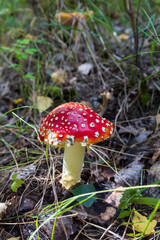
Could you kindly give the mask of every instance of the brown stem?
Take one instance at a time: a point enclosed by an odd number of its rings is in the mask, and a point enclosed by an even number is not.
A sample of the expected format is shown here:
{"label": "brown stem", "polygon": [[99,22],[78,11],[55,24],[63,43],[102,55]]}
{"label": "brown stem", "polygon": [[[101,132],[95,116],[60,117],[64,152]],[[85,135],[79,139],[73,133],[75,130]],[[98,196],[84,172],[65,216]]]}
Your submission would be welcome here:
{"label": "brown stem", "polygon": [[137,23],[137,20],[135,15],[135,11],[133,5],[133,0],[124,0],[124,7],[126,12],[129,16],[130,17],[131,23],[134,39],[134,50],[136,55],[135,60],[135,64],[140,67],[141,63],[140,65],[140,59],[138,54],[139,46],[138,47],[139,43],[138,38]]}

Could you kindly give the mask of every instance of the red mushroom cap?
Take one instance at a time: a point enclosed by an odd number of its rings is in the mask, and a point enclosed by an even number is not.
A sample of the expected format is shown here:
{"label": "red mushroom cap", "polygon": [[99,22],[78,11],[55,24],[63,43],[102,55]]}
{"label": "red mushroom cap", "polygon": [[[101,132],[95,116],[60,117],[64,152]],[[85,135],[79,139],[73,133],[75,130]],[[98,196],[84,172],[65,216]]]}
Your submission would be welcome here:
{"label": "red mushroom cap", "polygon": [[84,146],[102,141],[109,137],[113,131],[113,124],[100,116],[91,109],[79,103],[70,102],[61,105],[56,108],[50,112],[43,122],[40,128],[39,133],[40,141],[48,143],[52,145],[60,147],[64,146],[66,140],[68,146],[73,145],[76,141],[80,142],[82,146]]}

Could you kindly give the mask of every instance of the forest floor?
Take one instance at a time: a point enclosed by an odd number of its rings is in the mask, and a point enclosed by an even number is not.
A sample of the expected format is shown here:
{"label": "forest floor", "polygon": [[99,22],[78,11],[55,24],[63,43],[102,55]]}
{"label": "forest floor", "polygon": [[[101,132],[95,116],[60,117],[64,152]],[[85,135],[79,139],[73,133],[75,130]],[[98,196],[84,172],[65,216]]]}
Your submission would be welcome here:
{"label": "forest floor", "polygon": [[[102,22],[96,22],[96,16],[90,16],[89,22],[84,21],[79,23],[79,32],[72,27],[62,27],[51,15],[45,15],[44,1],[40,1],[36,12],[34,5],[28,6],[33,15],[26,29],[19,29],[15,32],[7,32],[2,36],[0,78],[0,234],[0,239],[4,240],[13,239],[48,239],[63,240],[90,239],[94,240],[107,239],[159,239],[160,231],[160,194],[159,190],[160,176],[160,114],[159,41],[149,35],[153,26],[148,25],[148,18],[145,23],[146,29],[139,33],[139,44],[140,54],[138,58],[134,56],[134,38],[131,27],[126,28],[118,15],[109,17],[113,26],[110,30],[106,21],[101,14]],[[60,104],[73,101],[83,103],[114,124],[114,131],[110,138],[91,147],[90,151],[86,151],[84,167],[81,175],[82,181],[78,185],[93,185],[96,196],[92,197],[93,203],[88,207],[75,201],[71,192],[64,189],[59,182],[61,176],[63,159],[63,150],[52,147],[47,148],[39,141],[37,133],[42,122],[49,112]],[[133,220],[136,211],[148,219],[139,221],[142,225],[139,231]],[[14,13],[14,18],[22,19],[22,12]],[[148,224],[148,233],[145,232],[143,221]],[[4,36],[9,40],[4,42]],[[126,22],[129,19],[126,14]]]}

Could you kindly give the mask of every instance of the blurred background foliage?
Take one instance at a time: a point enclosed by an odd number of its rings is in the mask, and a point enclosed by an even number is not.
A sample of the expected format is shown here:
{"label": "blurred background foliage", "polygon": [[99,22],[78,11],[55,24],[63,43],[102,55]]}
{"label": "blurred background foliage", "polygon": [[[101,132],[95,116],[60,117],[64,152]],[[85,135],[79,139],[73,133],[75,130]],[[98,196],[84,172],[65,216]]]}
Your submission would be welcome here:
{"label": "blurred background foliage", "polygon": [[[107,21],[113,28],[116,23],[116,19],[118,18],[122,24],[126,26],[126,27],[130,25],[130,21],[126,21],[126,14],[124,8],[123,0],[115,0],[113,1],[109,0],[107,1],[103,0],[89,1],[91,0],[83,1],[78,1],[74,0],[70,1],[48,0],[12,0],[8,1],[0,0],[0,39],[2,44],[12,41],[13,39],[21,37],[31,31],[36,27],[42,30],[46,30],[46,24],[52,23],[55,13],[62,10],[65,11],[69,11],[82,10],[86,11],[88,9],[94,11],[94,20],[103,20],[103,14],[107,17]],[[141,1],[137,0],[133,2],[136,9],[140,3],[140,8],[145,9],[148,14],[154,14],[155,21],[159,17],[160,5],[160,0],[150,0],[152,1],[145,0]],[[141,17],[141,21],[143,22],[143,18],[147,18],[144,13]]]}

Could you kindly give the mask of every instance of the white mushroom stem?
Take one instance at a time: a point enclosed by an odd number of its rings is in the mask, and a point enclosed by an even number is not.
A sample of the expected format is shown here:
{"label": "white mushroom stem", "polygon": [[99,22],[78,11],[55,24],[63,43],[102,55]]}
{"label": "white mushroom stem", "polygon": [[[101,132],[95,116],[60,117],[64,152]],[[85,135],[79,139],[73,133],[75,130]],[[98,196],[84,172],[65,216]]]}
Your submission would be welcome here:
{"label": "white mushroom stem", "polygon": [[75,142],[73,145],[69,146],[68,147],[66,143],[65,146],[63,162],[63,166],[62,177],[60,181],[60,182],[65,189],[69,189],[72,186],[81,181],[81,173],[83,165],[84,160],[85,148],[79,142]]}

